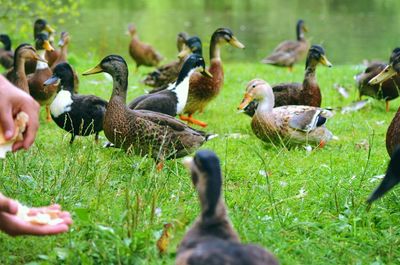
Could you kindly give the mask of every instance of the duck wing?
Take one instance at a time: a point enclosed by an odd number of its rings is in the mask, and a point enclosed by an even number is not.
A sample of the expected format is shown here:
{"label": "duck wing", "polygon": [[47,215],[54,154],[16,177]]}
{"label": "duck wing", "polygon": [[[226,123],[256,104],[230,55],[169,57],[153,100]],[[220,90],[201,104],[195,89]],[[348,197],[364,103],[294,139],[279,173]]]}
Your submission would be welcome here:
{"label": "duck wing", "polygon": [[[292,109],[293,113],[291,117],[289,118],[288,123],[289,126],[294,129],[306,132],[310,132],[316,128],[321,126],[326,123],[327,119],[332,116],[331,112],[327,110],[319,108],[308,108],[310,109],[304,108],[309,106],[299,106],[298,111],[294,108]],[[291,106],[294,107],[296,106]]]}

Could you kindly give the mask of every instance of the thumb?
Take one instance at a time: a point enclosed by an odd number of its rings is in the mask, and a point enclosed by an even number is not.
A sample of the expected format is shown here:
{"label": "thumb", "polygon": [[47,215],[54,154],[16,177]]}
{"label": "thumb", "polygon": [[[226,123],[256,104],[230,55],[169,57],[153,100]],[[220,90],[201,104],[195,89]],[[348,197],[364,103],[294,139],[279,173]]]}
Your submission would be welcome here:
{"label": "thumb", "polygon": [[0,126],[2,129],[3,130],[5,139],[7,140],[11,139],[14,134],[15,129],[14,126],[14,122],[12,114],[12,110],[6,106],[5,110],[4,108],[0,109]]}
{"label": "thumb", "polygon": [[12,214],[16,214],[18,210],[18,205],[16,202],[1,195],[0,196],[0,212],[6,212]]}

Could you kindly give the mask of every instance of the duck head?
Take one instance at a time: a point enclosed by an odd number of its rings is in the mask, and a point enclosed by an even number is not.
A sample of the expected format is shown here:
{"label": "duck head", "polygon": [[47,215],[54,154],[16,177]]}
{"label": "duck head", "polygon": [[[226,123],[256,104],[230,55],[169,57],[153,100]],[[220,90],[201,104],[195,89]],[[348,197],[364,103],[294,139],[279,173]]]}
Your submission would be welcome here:
{"label": "duck head", "polygon": [[70,40],[70,37],[68,32],[61,32],[60,39],[58,43],[59,48],[60,47],[63,47],[69,44]]}
{"label": "duck head", "polygon": [[54,85],[58,86],[58,92],[62,89],[69,91],[72,93],[74,88],[74,81],[73,70],[71,66],[67,63],[65,62],[57,65],[54,70],[52,75],[49,79],[44,82],[44,86],[47,86]]}
{"label": "duck head", "polygon": [[201,74],[207,77],[212,78],[212,74],[207,71],[206,68],[204,59],[201,55],[195,54],[190,54],[186,59],[179,74],[177,79],[176,84],[178,84],[183,81],[183,80],[196,70],[200,70]]}
{"label": "duck head", "polygon": [[227,43],[229,43],[231,46],[242,49],[246,47],[234,36],[234,35],[232,31],[228,28],[219,28],[213,33],[212,38],[211,37],[212,42],[216,42],[220,44]]}
{"label": "duck head", "polygon": [[198,36],[195,36],[188,38],[185,42],[180,53],[178,54],[178,58],[180,58],[180,59],[184,58],[191,53],[194,53],[199,55],[202,56],[202,43],[199,37]]}
{"label": "duck head", "polygon": [[265,81],[261,79],[253,79],[247,84],[246,89],[243,100],[242,101],[238,108],[238,110],[243,110],[254,100],[258,102],[260,102],[259,107],[258,106],[257,111],[260,108],[266,107],[271,110],[274,106],[274,95],[271,86]]}
{"label": "duck head", "polygon": [[20,45],[16,48],[16,49],[14,53],[15,54],[14,65],[15,69],[17,68],[16,63],[20,58],[24,60],[32,60],[41,61],[47,63],[47,61],[39,56],[35,48],[30,45],[30,44],[25,43]]}
{"label": "duck head", "polygon": [[54,51],[54,49],[50,43],[48,38],[48,34],[44,33],[38,33],[35,40],[35,46],[37,50],[43,50],[50,51]]}
{"label": "duck head", "polygon": [[299,41],[303,39],[304,39],[304,33],[309,31],[308,30],[307,27],[306,28],[304,20],[300,19],[299,19],[296,25],[296,30],[297,40]]}
{"label": "duck head", "polygon": [[306,63],[306,69],[309,67],[314,67],[319,64],[321,64],[328,67],[332,67],[332,65],[329,61],[325,55],[325,51],[322,46],[318,45],[312,45],[309,50],[308,53]]}
{"label": "duck head", "polygon": [[49,25],[45,19],[40,19],[42,18],[38,19],[34,22],[34,38],[36,38],[37,34],[38,34],[44,31],[48,33],[49,34],[55,33],[55,30]]}
{"label": "duck head", "polygon": [[128,29],[127,33],[132,37],[136,35],[137,33],[137,29],[135,24],[132,23],[128,25]]}
{"label": "duck head", "polygon": [[9,51],[11,51],[11,41],[10,37],[6,34],[0,34],[0,42],[3,43],[4,47],[4,50]]}
{"label": "duck head", "polygon": [[182,51],[183,47],[185,43],[189,37],[189,35],[185,32],[180,32],[179,34],[178,32],[177,39],[177,46],[178,52]]}
{"label": "duck head", "polygon": [[395,48],[392,52],[392,53],[389,60],[389,64],[377,75],[369,81],[369,84],[372,85],[378,84],[383,82],[387,80],[400,73],[400,48]]}
{"label": "duck head", "polygon": [[198,192],[202,208],[202,217],[209,217],[214,215],[217,206],[221,195],[222,177],[219,158],[217,156],[214,152],[207,150],[202,150],[197,152],[193,158],[185,158],[184,164],[191,172],[191,176],[192,182],[197,191]]}

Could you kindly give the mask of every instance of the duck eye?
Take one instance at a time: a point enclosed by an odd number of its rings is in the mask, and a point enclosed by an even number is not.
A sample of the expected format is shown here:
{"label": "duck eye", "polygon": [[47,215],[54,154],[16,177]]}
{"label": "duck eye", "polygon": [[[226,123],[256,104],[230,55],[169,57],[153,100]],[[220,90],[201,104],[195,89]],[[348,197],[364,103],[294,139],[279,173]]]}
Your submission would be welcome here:
{"label": "duck eye", "polygon": [[255,88],[257,86],[253,85],[252,84],[252,88]]}

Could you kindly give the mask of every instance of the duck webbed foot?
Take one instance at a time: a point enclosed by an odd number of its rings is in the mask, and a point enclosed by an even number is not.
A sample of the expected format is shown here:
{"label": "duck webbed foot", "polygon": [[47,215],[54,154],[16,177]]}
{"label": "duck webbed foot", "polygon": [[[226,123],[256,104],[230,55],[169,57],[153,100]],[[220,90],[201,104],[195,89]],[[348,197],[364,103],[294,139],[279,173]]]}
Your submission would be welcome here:
{"label": "duck webbed foot", "polygon": [[207,126],[207,123],[197,120],[192,117],[194,115],[192,114],[188,115],[190,116],[179,115],[179,116],[182,121],[186,121],[189,124],[193,124],[203,127],[203,128]]}
{"label": "duck webbed foot", "polygon": [[389,112],[390,108],[389,102],[387,99],[385,102],[385,106],[386,112]]}
{"label": "duck webbed foot", "polygon": [[49,105],[46,105],[46,121],[49,122],[52,120],[50,112],[50,108]]}
{"label": "duck webbed foot", "polygon": [[157,162],[156,168],[157,172],[161,172],[162,168],[163,170],[164,162],[162,161],[158,163]]}

